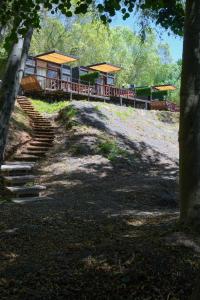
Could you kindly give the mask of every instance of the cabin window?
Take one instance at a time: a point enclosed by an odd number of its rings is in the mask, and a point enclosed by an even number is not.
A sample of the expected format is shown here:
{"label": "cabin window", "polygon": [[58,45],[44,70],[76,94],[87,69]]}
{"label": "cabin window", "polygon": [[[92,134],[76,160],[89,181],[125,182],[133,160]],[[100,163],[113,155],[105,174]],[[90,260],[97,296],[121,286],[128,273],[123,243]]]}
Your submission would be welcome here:
{"label": "cabin window", "polygon": [[107,79],[107,84],[110,85],[114,85],[114,77],[108,76]]}
{"label": "cabin window", "polygon": [[38,66],[37,71],[37,75],[39,76],[46,77],[46,69],[42,68],[39,68]]}
{"label": "cabin window", "polygon": [[50,78],[58,78],[58,71],[56,70],[50,70],[50,68],[47,72],[47,77]]}
{"label": "cabin window", "polygon": [[26,74],[24,75],[31,75],[35,73],[35,68],[34,67],[26,66],[25,69],[24,73]]}
{"label": "cabin window", "polygon": [[97,84],[103,85],[103,81],[104,83],[103,78],[104,77],[99,77],[101,78],[97,78],[96,81]]}
{"label": "cabin window", "polygon": [[33,58],[29,57],[30,58],[27,58],[26,62],[26,66],[31,66],[35,67],[35,60]]}
{"label": "cabin window", "polygon": [[62,74],[65,75],[71,75],[71,68],[67,66],[62,66]]}
{"label": "cabin window", "polygon": [[80,69],[80,75],[84,75],[89,73],[88,72],[87,70]]}

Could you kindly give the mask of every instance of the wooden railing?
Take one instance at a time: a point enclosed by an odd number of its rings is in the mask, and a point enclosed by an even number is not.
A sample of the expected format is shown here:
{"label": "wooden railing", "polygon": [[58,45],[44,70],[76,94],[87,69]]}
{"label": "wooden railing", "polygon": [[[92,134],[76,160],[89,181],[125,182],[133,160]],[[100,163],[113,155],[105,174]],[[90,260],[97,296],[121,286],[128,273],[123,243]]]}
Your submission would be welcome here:
{"label": "wooden railing", "polygon": [[76,82],[57,79],[45,77],[44,76],[36,75],[37,79],[40,84],[40,85],[43,90],[56,91],[60,90],[61,91],[69,92],[79,94],[81,95],[107,97],[120,97],[130,99],[134,99],[135,95],[133,91],[128,89],[122,88],[118,88],[113,86],[107,85],[98,84],[92,85],[80,82]]}
{"label": "wooden railing", "polygon": [[152,101],[150,105],[150,108],[153,110],[163,110],[175,112],[179,112],[180,111],[180,107],[174,103],[169,101],[160,101],[156,100],[158,101]]}

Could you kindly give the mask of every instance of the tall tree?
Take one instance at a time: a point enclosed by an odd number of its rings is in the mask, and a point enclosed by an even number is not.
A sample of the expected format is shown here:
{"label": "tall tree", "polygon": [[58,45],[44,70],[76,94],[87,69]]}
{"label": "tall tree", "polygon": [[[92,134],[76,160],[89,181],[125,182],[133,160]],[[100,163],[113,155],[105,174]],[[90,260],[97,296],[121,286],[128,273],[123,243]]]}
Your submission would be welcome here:
{"label": "tall tree", "polygon": [[20,37],[18,39],[11,48],[6,68],[3,79],[2,85],[0,91],[0,150],[0,163],[3,159],[5,147],[8,131],[9,126],[9,122],[19,88],[20,81],[22,77],[26,59],[27,57],[33,30],[29,29],[24,38]]}
{"label": "tall tree", "polygon": [[180,180],[181,202],[181,221],[186,224],[193,226],[199,230],[200,220],[200,0],[186,0],[186,13],[184,39],[183,62],[181,89],[181,102],[180,125],[180,134],[179,138],[180,146]]}

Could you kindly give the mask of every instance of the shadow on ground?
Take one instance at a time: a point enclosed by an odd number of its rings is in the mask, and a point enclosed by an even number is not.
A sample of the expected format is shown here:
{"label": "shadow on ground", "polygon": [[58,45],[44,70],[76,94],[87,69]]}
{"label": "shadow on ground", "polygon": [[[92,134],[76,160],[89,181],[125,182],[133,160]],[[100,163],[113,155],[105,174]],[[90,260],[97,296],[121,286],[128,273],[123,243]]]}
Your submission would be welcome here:
{"label": "shadow on ground", "polygon": [[[41,171],[44,175],[41,180],[48,185],[48,193],[52,200],[21,205],[4,204],[0,206],[2,215],[0,220],[1,236],[0,292],[3,299],[153,299],[187,299],[191,293],[193,283],[199,268],[199,256],[192,251],[180,246],[176,246],[166,243],[166,236],[177,230],[178,209],[177,198],[177,165],[170,157],[166,157],[145,143],[136,143],[125,136],[116,132],[112,133],[105,123],[106,117],[91,109],[79,112],[79,120],[89,127],[84,129],[79,126],[67,133],[61,126],[58,130],[56,143],[48,157],[48,161],[43,161],[40,166]],[[116,139],[130,151],[130,157],[117,157],[114,161],[110,161],[101,155],[95,153],[96,142],[101,134],[114,135]],[[73,151],[74,147],[83,143],[82,151],[75,155]]]}

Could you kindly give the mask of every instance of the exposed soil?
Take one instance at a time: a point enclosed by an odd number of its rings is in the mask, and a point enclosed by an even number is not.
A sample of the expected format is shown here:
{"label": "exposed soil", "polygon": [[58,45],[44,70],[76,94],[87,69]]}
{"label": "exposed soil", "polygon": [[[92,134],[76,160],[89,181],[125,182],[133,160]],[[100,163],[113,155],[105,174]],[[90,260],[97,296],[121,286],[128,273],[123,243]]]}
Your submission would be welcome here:
{"label": "exposed soil", "polygon": [[[153,112],[135,111],[114,106],[80,101],[72,104],[78,112],[74,127],[66,130],[66,125],[59,121],[56,136],[55,146],[44,160],[37,166],[42,175],[40,182],[48,186],[47,193],[53,200],[20,205],[9,203],[0,204],[1,217],[0,222],[1,237],[0,254],[0,291],[1,299],[138,299],[142,300],[153,299],[189,299],[195,279],[199,271],[200,261],[200,249],[178,233],[178,207],[177,178],[178,169],[177,116],[167,113],[161,114]],[[110,160],[105,153],[100,153],[99,144],[104,138],[113,140],[125,150]],[[120,114],[122,110],[126,112],[126,118]]]}
{"label": "exposed soil", "polygon": [[10,124],[8,136],[8,140],[5,152],[5,159],[7,159],[20,147],[24,145],[27,141],[31,139],[30,134],[31,132],[29,124],[29,120],[28,118],[21,108],[20,108],[18,104],[16,102],[15,108],[12,114]]}

